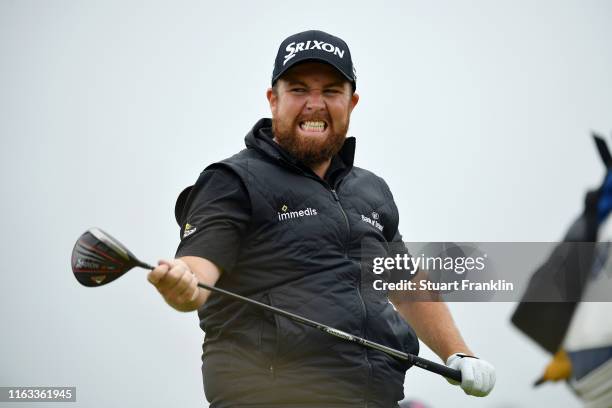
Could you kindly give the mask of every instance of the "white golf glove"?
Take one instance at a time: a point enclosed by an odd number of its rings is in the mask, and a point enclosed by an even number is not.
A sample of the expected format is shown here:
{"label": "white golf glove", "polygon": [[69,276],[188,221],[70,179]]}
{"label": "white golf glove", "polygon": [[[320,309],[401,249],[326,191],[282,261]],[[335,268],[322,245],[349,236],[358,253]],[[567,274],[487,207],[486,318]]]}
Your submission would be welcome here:
{"label": "white golf glove", "polygon": [[[466,394],[481,397],[488,395],[494,386],[496,380],[495,369],[491,364],[484,360],[473,357],[460,353],[456,353],[447,358],[446,365],[449,367],[461,371],[462,378],[461,387]],[[447,379],[451,384],[458,385],[460,384],[455,381]]]}

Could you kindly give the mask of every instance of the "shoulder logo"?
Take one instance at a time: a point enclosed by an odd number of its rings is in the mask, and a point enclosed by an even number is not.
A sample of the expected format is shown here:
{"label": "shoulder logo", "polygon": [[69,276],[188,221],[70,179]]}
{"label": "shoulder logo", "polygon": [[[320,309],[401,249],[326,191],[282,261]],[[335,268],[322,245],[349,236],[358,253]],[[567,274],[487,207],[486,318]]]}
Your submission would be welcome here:
{"label": "shoulder logo", "polygon": [[280,209],[277,213],[278,220],[281,221],[308,216],[313,216],[318,215],[317,209],[309,207],[307,208],[293,211],[289,210],[288,204],[283,204]]}
{"label": "shoulder logo", "polygon": [[196,231],[197,227],[190,225],[192,224],[186,223],[185,226],[183,236],[183,238],[185,238],[192,234]]}

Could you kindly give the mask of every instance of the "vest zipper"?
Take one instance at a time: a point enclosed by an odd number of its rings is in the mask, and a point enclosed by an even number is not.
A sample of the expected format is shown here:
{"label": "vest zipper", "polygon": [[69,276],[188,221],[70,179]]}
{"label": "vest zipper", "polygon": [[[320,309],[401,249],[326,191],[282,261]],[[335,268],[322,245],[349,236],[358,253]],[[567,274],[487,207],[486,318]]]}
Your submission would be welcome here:
{"label": "vest zipper", "polygon": [[[269,369],[269,373],[272,380],[275,380],[276,376],[276,370],[275,365],[279,352],[279,332],[280,328],[279,321],[279,317],[276,315],[273,316],[274,321],[275,333],[275,342],[274,351],[270,361]],[[268,292],[266,295],[269,306],[274,306],[272,299],[271,293]]]}
{"label": "vest zipper", "polygon": [[[342,213],[347,227],[347,238],[345,244],[345,257],[348,258],[348,251],[350,240],[350,224],[347,215],[342,206],[338,195],[335,189],[331,188],[330,190]],[[357,289],[358,296],[360,303],[363,317],[361,331],[361,337],[365,336],[364,330],[364,326],[367,319],[367,310],[361,292],[361,276],[360,274]],[[370,384],[370,380],[372,373],[372,367],[367,354],[367,349],[364,349],[365,355],[365,359],[368,366],[368,372],[367,385],[365,389],[364,396],[365,403],[364,407],[367,408],[368,406],[368,392]]]}
{"label": "vest zipper", "polygon": [[[362,322],[361,337],[367,337],[364,329],[365,323],[367,320],[367,310],[361,292],[361,286],[362,282],[361,275],[360,273],[359,280],[357,290],[359,299],[361,304],[362,312],[364,317]],[[365,404],[365,408],[369,407],[368,406],[368,393],[370,385],[370,382],[372,374],[372,366],[369,360],[368,355],[368,349],[364,347],[365,359],[368,366],[368,376],[365,390],[364,394]]]}
{"label": "vest zipper", "polygon": [[274,365],[270,365],[269,369],[271,378],[272,378],[274,381],[275,377]]}
{"label": "vest zipper", "polygon": [[348,218],[348,217],[342,206],[338,195],[336,191],[332,188],[330,190],[344,218],[347,229],[347,234],[344,247],[345,247],[345,258],[348,258],[348,251],[350,240],[350,231],[351,233],[350,224]]}

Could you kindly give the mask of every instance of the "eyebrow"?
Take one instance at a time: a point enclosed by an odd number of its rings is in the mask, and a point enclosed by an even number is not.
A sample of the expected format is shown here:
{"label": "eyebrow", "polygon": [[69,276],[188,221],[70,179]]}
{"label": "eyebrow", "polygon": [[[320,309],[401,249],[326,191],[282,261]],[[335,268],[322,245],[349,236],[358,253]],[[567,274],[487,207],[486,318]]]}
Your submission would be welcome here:
{"label": "eyebrow", "polygon": [[324,86],[324,88],[339,87],[344,87],[344,85],[346,81],[344,80],[340,80],[328,84]]}
{"label": "eyebrow", "polygon": [[291,78],[287,78],[286,80],[289,86],[299,85],[302,86],[307,87],[307,84],[299,80]]}

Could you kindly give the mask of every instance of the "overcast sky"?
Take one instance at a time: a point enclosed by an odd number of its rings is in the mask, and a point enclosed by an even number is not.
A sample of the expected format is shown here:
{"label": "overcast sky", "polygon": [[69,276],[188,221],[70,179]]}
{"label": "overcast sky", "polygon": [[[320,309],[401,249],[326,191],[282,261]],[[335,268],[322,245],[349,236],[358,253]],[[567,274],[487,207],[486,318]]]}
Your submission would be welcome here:
{"label": "overcast sky", "polygon": [[[195,314],[181,314],[169,308],[146,280],[144,271],[135,270],[117,282],[96,290],[82,287],[73,279],[68,262],[74,241],[85,229],[96,225],[110,232],[148,262],[173,255],[179,237],[173,214],[175,198],[207,165],[241,150],[244,135],[257,120],[269,114],[265,96],[277,47],[286,36],[307,29],[321,29],[341,37],[350,45],[357,72],[360,101],[353,114],[349,134],[357,138],[356,163],[387,179],[400,210],[402,233],[407,241],[556,241],[581,209],[583,193],[599,184],[604,174],[589,134],[592,129],[610,136],[612,128],[612,3],[608,1],[390,1],[386,2],[324,1],[298,2],[258,1],[56,1],[0,0],[0,173],[3,195],[0,207],[3,271],[1,278],[0,386],[52,385],[77,387],[77,407],[138,406],[203,406],[200,366],[202,336]],[[515,304],[453,304],[449,305],[470,347],[497,367],[498,385],[488,399],[471,399],[439,377],[415,368],[407,374],[406,395],[439,407],[487,407],[580,406],[564,385],[548,385],[535,390],[531,387],[549,358],[508,324]],[[422,356],[436,358],[425,349]]]}

